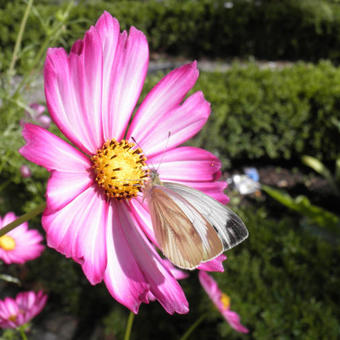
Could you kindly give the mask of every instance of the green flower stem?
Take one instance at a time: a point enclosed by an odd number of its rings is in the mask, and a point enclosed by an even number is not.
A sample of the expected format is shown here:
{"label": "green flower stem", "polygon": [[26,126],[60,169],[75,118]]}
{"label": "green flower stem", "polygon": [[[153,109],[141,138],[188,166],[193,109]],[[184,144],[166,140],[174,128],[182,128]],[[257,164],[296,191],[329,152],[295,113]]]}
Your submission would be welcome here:
{"label": "green flower stem", "polygon": [[46,203],[44,202],[31,211],[19,217],[14,221],[10,223],[4,227],[0,229],[0,237],[4,235],[12,230],[24,222],[25,222],[36,216],[43,212],[46,206]]}
{"label": "green flower stem", "polygon": [[124,340],[129,340],[130,338],[132,327],[135,315],[133,312],[130,312],[129,317],[127,323],[126,329],[125,331]]}
{"label": "green flower stem", "polygon": [[184,334],[180,339],[181,340],[185,340],[189,338],[189,337],[193,332],[201,323],[207,316],[207,313],[206,313],[202,315],[201,315],[191,326]]}
{"label": "green flower stem", "polygon": [[27,21],[29,15],[33,4],[33,0],[29,0],[21,23],[18,35],[16,41],[13,53],[12,58],[8,72],[9,76],[12,76],[14,72],[14,69],[17,58],[20,48],[23,36],[23,35]]}
{"label": "green flower stem", "polygon": [[28,340],[28,339],[25,333],[23,326],[21,326],[20,325],[19,330],[22,340]]}

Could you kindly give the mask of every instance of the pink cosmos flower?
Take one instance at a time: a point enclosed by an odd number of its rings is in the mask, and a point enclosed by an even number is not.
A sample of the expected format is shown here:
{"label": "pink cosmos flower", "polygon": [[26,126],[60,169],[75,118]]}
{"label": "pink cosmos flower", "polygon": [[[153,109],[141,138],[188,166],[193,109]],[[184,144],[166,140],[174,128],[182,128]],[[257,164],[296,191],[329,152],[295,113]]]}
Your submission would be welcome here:
{"label": "pink cosmos flower", "polygon": [[230,298],[226,294],[222,293],[217,284],[215,280],[204,271],[199,270],[199,279],[201,284],[206,292],[217,308],[232,328],[239,332],[243,333],[247,333],[250,331],[240,323],[240,319],[239,315],[235,312],[230,310]]}
{"label": "pink cosmos flower", "polygon": [[[33,229],[29,231],[27,222],[23,223],[5,235],[0,237],[0,257],[6,264],[17,263],[22,264],[29,260],[32,260],[40,256],[45,246],[39,243],[44,239],[38,231]],[[10,212],[5,215],[3,219],[0,216],[0,229],[13,221],[18,217],[12,212]]]}
{"label": "pink cosmos flower", "polygon": [[19,152],[29,160],[48,169],[51,173],[47,188],[47,206],[42,218],[42,224],[47,234],[48,245],[79,263],[90,282],[95,285],[103,280],[113,297],[136,313],[142,302],[148,303],[152,294],[169,313],[188,313],[188,303],[182,290],[173,274],[165,265],[155,248],[157,244],[147,206],[140,192],[148,175],[147,164],[158,168],[161,180],[181,182],[202,191],[223,202],[228,200],[224,193],[225,183],[216,181],[220,176],[220,162],[217,157],[202,149],[191,147],[176,147],[197,133],[205,123],[210,113],[210,105],[204,98],[202,92],[197,92],[184,99],[188,92],[194,85],[198,76],[196,62],[181,67],[171,72],[160,81],[144,99],[132,118],[146,76],[149,55],[147,41],[143,33],[133,27],[127,32],[120,33],[119,22],[105,11],[95,25],[86,32],[84,39],[75,42],[68,56],[63,48],[48,49],[44,72],[46,101],[53,121],[73,146],[39,126],[26,123],[23,134],[27,143]]}
{"label": "pink cosmos flower", "polygon": [[46,303],[47,299],[47,295],[40,291],[36,293],[32,291],[27,292],[22,292],[17,295],[15,299],[8,297],[7,296],[4,300],[0,300],[0,328],[16,328],[28,322],[38,314],[39,314],[44,307]]}

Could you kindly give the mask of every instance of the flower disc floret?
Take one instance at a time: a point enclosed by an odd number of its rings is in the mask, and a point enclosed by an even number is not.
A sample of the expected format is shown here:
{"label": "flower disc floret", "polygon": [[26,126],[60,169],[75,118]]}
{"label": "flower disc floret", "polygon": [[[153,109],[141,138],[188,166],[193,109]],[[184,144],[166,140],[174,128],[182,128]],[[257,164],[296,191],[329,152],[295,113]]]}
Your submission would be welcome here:
{"label": "flower disc floret", "polygon": [[1,237],[0,238],[0,247],[6,251],[9,251],[15,249],[16,243],[14,239],[11,236],[5,235]]}
{"label": "flower disc floret", "polygon": [[222,304],[225,309],[229,309],[230,307],[230,297],[224,293],[222,293],[221,296],[220,300]]}
{"label": "flower disc floret", "polygon": [[129,199],[136,196],[141,189],[145,180],[148,176],[148,170],[146,169],[146,158],[143,154],[141,148],[136,148],[136,144],[125,140],[118,142],[114,139],[105,142],[102,148],[97,150],[96,154],[91,157],[92,164],[96,177],[96,181],[100,187],[104,190],[106,195],[110,198],[123,199]]}

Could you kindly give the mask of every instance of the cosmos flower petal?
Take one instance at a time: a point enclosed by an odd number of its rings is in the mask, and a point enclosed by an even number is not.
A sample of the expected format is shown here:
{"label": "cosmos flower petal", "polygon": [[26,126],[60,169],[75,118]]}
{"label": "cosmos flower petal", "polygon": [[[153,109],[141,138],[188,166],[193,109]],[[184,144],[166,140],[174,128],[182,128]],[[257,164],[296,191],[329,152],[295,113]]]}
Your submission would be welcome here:
{"label": "cosmos flower petal", "polygon": [[132,252],[124,231],[125,226],[120,218],[118,214],[120,207],[117,202],[111,202],[113,203],[109,206],[107,218],[108,223],[107,228],[106,245],[108,254],[107,267],[104,276],[104,280],[107,287],[112,296],[119,302],[129,308],[132,312],[137,313],[140,305],[143,302],[149,302],[147,297],[149,290],[149,285],[140,269]]}
{"label": "cosmos flower petal", "polygon": [[[16,215],[12,212],[8,212],[3,218],[2,221],[0,216],[0,227],[6,226],[8,224],[12,222],[16,219]],[[27,223],[24,224],[27,225]]]}
{"label": "cosmos flower petal", "polygon": [[227,204],[229,201],[229,196],[225,195],[224,191],[228,184],[224,181],[204,182],[190,182],[178,180],[179,183],[195,188],[197,190],[201,191],[217,200],[223,204]]}
{"label": "cosmos flower petal", "polygon": [[51,213],[62,208],[76,197],[85,190],[91,185],[93,185],[93,181],[88,172],[84,170],[83,172],[70,172],[52,171],[51,176],[48,180],[46,198],[47,196],[47,212]]}
{"label": "cosmos flower petal", "polygon": [[93,153],[103,144],[102,117],[102,97],[103,75],[103,51],[100,37],[98,32],[95,27],[91,27],[86,33],[83,40],[79,42],[73,47],[68,57],[63,49],[48,49],[45,67],[45,90],[46,98],[49,110],[53,119],[62,132],[77,146],[86,153]]}
{"label": "cosmos flower petal", "polygon": [[212,301],[217,303],[219,300],[222,294],[218,286],[216,281],[209,275],[204,271],[199,271],[199,280],[202,286]]}
{"label": "cosmos flower petal", "polygon": [[235,312],[230,310],[230,306],[224,306],[221,300],[222,293],[218,286],[217,282],[209,275],[204,271],[199,270],[199,280],[202,286],[210,298],[222,315],[230,325],[233,328],[238,331],[243,333],[247,333],[248,329],[241,325],[239,315]]}
{"label": "cosmos flower petal", "polygon": [[170,272],[176,279],[177,280],[179,280],[184,279],[189,277],[189,274],[186,272],[175,267],[170,261],[166,259],[162,259],[162,262],[163,264]]}
{"label": "cosmos flower petal", "polygon": [[162,118],[162,120],[158,121],[157,126],[155,126],[150,122],[148,126],[145,126],[146,135],[142,140],[138,136],[134,136],[145,153],[150,157],[154,155],[171,149],[186,141],[192,137],[201,129],[208,119],[210,112],[210,105],[204,98],[202,92],[196,92],[185,100],[182,105],[166,113]]}
{"label": "cosmos flower petal", "polygon": [[150,291],[155,296],[158,301],[169,314],[177,313],[182,314],[189,312],[188,303],[182,289],[176,280],[164,265],[161,258],[142,232],[141,232],[140,228],[137,228],[131,217],[131,213],[127,206],[122,205],[118,212],[121,221],[124,226],[124,231],[127,240],[137,262],[147,281],[150,285]]}
{"label": "cosmos flower petal", "polygon": [[95,27],[99,35],[102,46],[103,54],[103,70],[105,70],[102,75],[103,79],[102,94],[102,125],[105,140],[112,138],[112,124],[111,120],[112,114],[110,106],[112,91],[112,86],[114,82],[114,64],[117,60],[118,56],[116,53],[120,35],[120,29],[119,22],[108,13],[105,11],[98,20]]}
{"label": "cosmos flower petal", "polygon": [[121,33],[118,44],[116,54],[116,59],[113,66],[111,82],[109,102],[110,114],[109,120],[106,125],[106,138],[110,138],[114,137],[119,140],[124,137],[125,131],[142,89],[148,66],[149,51],[147,41],[145,35],[140,31],[131,26],[128,37],[126,32]]}
{"label": "cosmos flower petal", "polygon": [[[101,101],[100,93],[92,93],[90,98],[92,99],[94,104],[87,108],[86,101],[90,99],[85,97],[84,92],[89,90],[87,87],[87,79],[84,75],[86,66],[85,61],[83,43],[82,41],[81,55],[71,52],[69,57],[63,48],[48,48],[44,69],[44,81],[47,106],[52,119],[65,136],[82,151],[89,154],[95,152],[96,148],[96,140],[100,137],[93,132],[98,131],[100,121],[92,128],[88,117],[92,114],[88,110]],[[94,40],[89,38],[90,32],[87,36],[88,45]],[[102,64],[102,57],[99,57],[98,63]],[[97,115],[99,107],[93,114]],[[102,48],[97,48],[99,54]]]}
{"label": "cosmos flower petal", "polygon": [[197,269],[206,271],[223,272],[224,272],[223,261],[227,259],[227,257],[223,254],[220,255],[214,259],[204,263],[200,264]]}
{"label": "cosmos flower petal", "polygon": [[161,180],[168,181],[185,181],[198,182],[211,181],[215,180],[215,175],[221,169],[221,164],[218,158],[208,151],[199,148],[183,146],[165,152],[148,158],[148,164],[157,169],[160,169]]}
{"label": "cosmos flower petal", "polygon": [[30,124],[26,124],[22,132],[27,144],[18,151],[27,159],[39,165],[44,167],[48,170],[56,170],[70,172],[82,172],[87,170],[91,165],[90,161],[83,154],[61,139],[48,131],[36,125]]}
{"label": "cosmos flower petal", "polygon": [[193,63],[182,66],[172,71],[166,76],[154,87],[143,101],[138,110],[132,122],[127,135],[128,138],[133,137],[137,139],[139,143],[144,144],[144,139],[147,139],[150,131],[155,130],[159,124],[168,114],[170,112],[179,107],[179,106],[188,92],[194,85],[198,77],[197,63],[193,61]]}
{"label": "cosmos flower petal", "polygon": [[93,284],[98,283],[102,281],[107,262],[106,243],[106,237],[105,233],[107,220],[107,204],[95,187],[90,186],[60,210],[51,213],[45,211],[42,218],[42,224],[47,234],[47,242],[49,246],[54,248],[66,256],[71,257],[77,262],[81,264],[83,270],[89,281]]}
{"label": "cosmos flower petal", "polygon": [[241,324],[240,317],[236,312],[229,310],[231,309],[227,309],[222,313],[225,318],[231,327],[237,331],[243,333],[248,333],[249,331],[248,329]]}
{"label": "cosmos flower petal", "polygon": [[98,32],[94,27],[91,27],[84,37],[82,52],[79,56],[74,54],[70,56],[78,59],[78,63],[82,66],[78,75],[80,79],[73,79],[74,83],[74,86],[82,86],[82,91],[78,89],[78,93],[81,93],[83,115],[83,119],[87,120],[89,128],[88,135],[91,139],[91,152],[93,153],[104,143],[102,127],[102,97],[103,75],[103,54],[101,42]]}
{"label": "cosmos flower petal", "polygon": [[[203,149],[192,147],[179,147],[157,155],[148,159],[148,164],[155,169],[159,169],[160,175],[160,179],[163,181],[173,181],[181,183],[187,186],[192,187],[214,198],[224,204],[229,203],[229,198],[224,194],[224,190],[227,186],[226,181],[216,181],[221,175],[221,163],[219,159],[211,153]],[[181,172],[177,170],[181,168]]]}
{"label": "cosmos flower petal", "polygon": [[131,211],[134,217],[138,222],[143,231],[147,236],[152,243],[158,247],[158,243],[157,243],[149,211],[147,203],[142,197],[138,197],[135,199],[130,201]]}

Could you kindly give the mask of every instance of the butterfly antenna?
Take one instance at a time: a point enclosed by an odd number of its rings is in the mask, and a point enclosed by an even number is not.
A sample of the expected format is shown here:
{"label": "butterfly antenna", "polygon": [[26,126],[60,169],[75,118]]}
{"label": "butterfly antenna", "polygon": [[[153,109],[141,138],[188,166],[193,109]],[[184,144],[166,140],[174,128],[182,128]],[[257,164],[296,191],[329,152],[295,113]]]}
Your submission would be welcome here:
{"label": "butterfly antenna", "polygon": [[162,155],[160,161],[156,170],[158,174],[158,171],[164,159],[164,157],[166,153],[168,146],[169,141],[171,134],[171,130],[170,132],[169,130],[168,135],[165,147],[162,153]]}
{"label": "butterfly antenna", "polygon": [[[142,150],[143,150],[141,146],[140,145],[132,135],[131,138],[136,145]],[[150,161],[147,161],[151,164],[152,168],[151,170],[149,166],[147,163],[147,167],[148,169],[150,173],[152,169],[156,169],[155,168],[154,164]]]}

